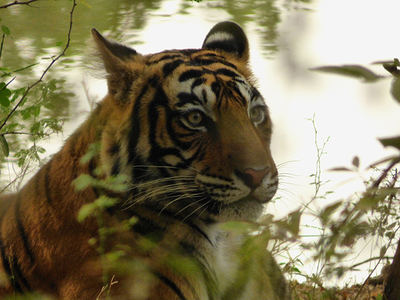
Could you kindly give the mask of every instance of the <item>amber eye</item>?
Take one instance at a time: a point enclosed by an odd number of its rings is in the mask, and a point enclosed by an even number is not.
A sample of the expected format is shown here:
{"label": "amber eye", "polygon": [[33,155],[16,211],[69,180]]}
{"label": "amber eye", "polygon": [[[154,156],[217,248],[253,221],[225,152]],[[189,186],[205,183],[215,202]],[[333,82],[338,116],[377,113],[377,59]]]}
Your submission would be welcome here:
{"label": "amber eye", "polygon": [[251,108],[249,113],[251,121],[256,125],[260,124],[261,123],[265,120],[266,114],[265,107],[263,106],[256,106],[252,108]]}
{"label": "amber eye", "polygon": [[202,112],[198,110],[194,110],[185,114],[185,119],[190,126],[197,127],[202,125],[204,117]]}

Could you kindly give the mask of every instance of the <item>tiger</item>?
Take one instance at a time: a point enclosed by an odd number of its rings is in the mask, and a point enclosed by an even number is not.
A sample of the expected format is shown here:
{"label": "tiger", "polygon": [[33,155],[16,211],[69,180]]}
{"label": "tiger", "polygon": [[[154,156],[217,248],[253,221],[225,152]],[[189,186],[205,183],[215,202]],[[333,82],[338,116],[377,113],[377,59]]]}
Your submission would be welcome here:
{"label": "tiger", "polygon": [[[249,66],[249,42],[242,28],[234,22],[224,21],[217,24],[208,32],[200,49],[166,50],[158,53],[142,55],[132,48],[104,38],[96,29],[92,29],[93,40],[106,74],[108,92],[82,125],[67,139],[60,151],[53,155],[17,193],[1,195],[0,210],[0,297],[38,292],[56,299],[105,299],[111,295],[112,299],[184,300],[253,299],[275,300],[291,299],[290,291],[282,272],[270,253],[263,246],[261,255],[256,255],[244,246],[248,240],[245,236],[249,231],[237,232],[225,226],[229,222],[254,223],[262,214],[265,204],[272,199],[278,189],[278,172],[270,151],[272,125],[269,110],[256,84]],[[98,242],[99,224],[94,216],[78,221],[77,216],[83,206],[92,203],[103,194],[118,199],[118,203],[104,210],[102,216],[104,224],[112,226],[133,219],[129,229],[113,232],[105,243],[107,250],[122,244],[127,246],[125,267],[111,269],[113,276],[107,295],[101,292],[105,288],[103,256],[93,244]],[[101,180],[120,177],[127,187],[119,192],[91,185],[79,191],[73,184],[82,173]],[[87,162],[81,162],[92,145],[98,145],[98,151]],[[178,270],[190,265],[193,272]]]}

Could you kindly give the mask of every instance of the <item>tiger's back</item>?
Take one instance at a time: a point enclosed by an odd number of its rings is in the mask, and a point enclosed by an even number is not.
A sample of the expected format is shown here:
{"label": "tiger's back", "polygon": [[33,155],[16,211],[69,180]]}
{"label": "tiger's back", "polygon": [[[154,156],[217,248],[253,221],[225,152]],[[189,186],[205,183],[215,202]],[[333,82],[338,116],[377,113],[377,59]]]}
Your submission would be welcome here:
{"label": "tiger's back", "polygon": [[[274,196],[278,182],[277,171],[270,152],[271,122],[265,101],[255,87],[248,65],[248,41],[242,29],[234,23],[223,22],[216,25],[208,34],[201,49],[174,50],[143,56],[133,49],[108,41],[93,29],[93,35],[108,74],[108,94],[80,128],[68,139],[63,147],[17,194],[2,196],[0,241],[1,269],[6,275],[0,295],[17,292],[39,291],[63,299],[92,299],[98,296],[104,283],[104,269],[99,252],[87,242],[98,235],[98,224],[94,217],[78,223],[77,215],[83,205],[91,203],[103,194],[110,195],[106,188],[93,185],[78,192],[71,184],[81,174],[87,174],[99,180],[119,177],[124,179],[127,189],[112,195],[119,198],[119,204],[105,211],[103,217],[104,224],[112,226],[132,217],[136,220],[130,230],[114,233],[107,243],[107,250],[121,244],[128,246],[124,257],[144,265],[142,272],[129,272],[112,269],[119,283],[112,287],[115,297],[123,299],[286,299],[290,297],[283,277],[273,258],[268,254],[255,258],[244,264],[239,255],[245,240],[242,235],[227,231],[221,224],[226,221],[253,221],[262,213],[263,205]],[[100,152],[87,163],[79,163],[90,147],[94,143],[100,145]],[[185,261],[192,267],[190,272],[183,271],[175,262]],[[145,240],[152,242],[150,248],[142,247]],[[236,286],[239,277],[241,284]]]}

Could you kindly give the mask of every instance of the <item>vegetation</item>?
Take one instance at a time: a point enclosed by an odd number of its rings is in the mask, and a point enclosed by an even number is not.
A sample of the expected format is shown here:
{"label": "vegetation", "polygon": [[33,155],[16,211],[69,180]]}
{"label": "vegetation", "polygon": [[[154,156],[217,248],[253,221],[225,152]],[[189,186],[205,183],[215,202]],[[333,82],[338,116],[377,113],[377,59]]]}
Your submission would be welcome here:
{"label": "vegetation", "polygon": [[[371,274],[358,286],[349,290],[344,289],[328,288],[325,282],[333,277],[339,277],[358,268],[362,264],[372,261],[376,262],[374,270],[384,262],[391,262],[400,234],[400,197],[399,192],[400,136],[379,139],[383,146],[395,149],[392,156],[382,159],[362,171],[359,159],[355,157],[350,166],[336,168],[331,171],[366,175],[364,191],[347,199],[341,199],[317,211],[308,209],[313,201],[329,196],[321,193],[321,169],[320,160],[324,159],[326,141],[318,144],[317,133],[318,124],[313,119],[318,157],[315,172],[312,177],[315,194],[308,204],[278,221],[268,215],[258,224],[227,224],[229,230],[241,230],[253,233],[243,253],[251,249],[255,253],[268,247],[274,254],[287,257],[281,266],[293,283],[295,299],[347,299],[345,294],[352,299],[383,299],[382,288],[377,292],[370,290]],[[19,9],[20,19],[28,19],[32,16],[29,10],[41,0],[16,1],[0,6],[0,11],[5,13],[0,20],[1,31],[0,54],[0,182],[0,191],[17,189],[26,175],[42,164],[48,138],[62,130],[63,123],[66,119],[73,94],[66,86],[66,80],[51,72],[60,65],[59,69],[74,67],[73,61],[64,55],[72,56],[80,52],[85,42],[79,33],[73,37],[77,1],[63,1],[61,8],[68,10],[63,29],[55,31],[55,37],[43,45],[39,45],[40,32],[30,32],[35,46],[33,58],[25,57],[17,48],[16,38],[12,36],[14,30],[26,38],[20,25],[10,26],[10,10]],[[249,1],[241,6],[234,1],[227,0],[220,3],[239,23],[245,23],[256,15],[265,41],[265,51],[269,55],[279,50],[276,41],[281,10],[275,1]],[[99,239],[91,241],[104,259],[104,265],[121,267],[126,249],[120,247],[105,251],[104,243],[116,230],[128,230],[135,222],[134,218],[115,228],[104,227],[101,216],[102,212],[116,203],[117,199],[102,195],[98,200],[83,207],[79,216],[81,220],[94,216],[99,224]],[[322,66],[312,70],[357,78],[369,83],[391,78],[392,82],[390,92],[396,102],[400,102],[400,64],[398,58],[391,61],[375,62],[388,71],[388,76],[379,75],[367,67],[358,65]],[[161,1],[119,1],[117,6],[104,1],[104,10],[115,16],[127,5],[130,12],[134,15],[132,28],[139,29],[145,25],[144,12],[157,8],[161,5]],[[356,261],[351,265],[345,262],[353,252],[353,247],[361,239],[380,239],[380,254],[365,261]],[[320,235],[313,243],[305,242],[301,235],[301,216],[311,214],[318,220]],[[122,178],[112,178],[113,182],[99,181],[89,176],[77,178],[76,189],[82,189],[90,185],[99,186],[117,192],[124,187]],[[306,274],[299,259],[291,257],[289,250],[294,244],[308,252],[318,267],[314,274]],[[80,22],[86,22],[85,30],[94,23],[90,15],[99,13],[100,8],[91,5],[89,1],[82,1],[78,4],[90,8],[80,11]],[[104,294],[109,291],[113,284],[112,271],[104,276]],[[182,5],[181,12],[185,14],[194,3],[186,0]],[[105,20],[103,26],[115,34],[117,26]],[[87,162],[96,152],[95,144],[86,158]],[[306,285],[297,284],[298,278],[305,278]],[[133,269],[144,268],[139,262],[135,262]],[[196,267],[186,262],[187,270],[192,271]],[[51,11],[50,6],[43,5],[42,9]],[[151,247],[146,241],[143,247]],[[55,17],[51,13],[43,15]],[[45,63],[38,58],[45,58]]]}

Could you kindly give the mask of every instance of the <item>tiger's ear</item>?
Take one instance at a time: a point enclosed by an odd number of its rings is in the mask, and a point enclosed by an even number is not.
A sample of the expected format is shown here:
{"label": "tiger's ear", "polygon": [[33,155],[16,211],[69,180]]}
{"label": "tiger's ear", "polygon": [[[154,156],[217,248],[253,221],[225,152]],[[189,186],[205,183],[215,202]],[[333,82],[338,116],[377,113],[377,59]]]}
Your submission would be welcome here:
{"label": "tiger's ear", "polygon": [[132,62],[142,56],[135,51],[135,50],[128,47],[108,40],[101,35],[94,27],[91,31],[104,65],[105,70],[108,74],[107,78],[109,93],[114,96],[115,99],[122,102],[127,102],[130,87],[137,76],[137,73],[130,63],[128,67],[128,62]]}
{"label": "tiger's ear", "polygon": [[225,21],[217,24],[211,29],[204,40],[202,48],[207,49],[223,51],[230,53],[234,55],[241,60],[247,62],[249,58],[249,46],[247,38],[244,32],[240,26],[233,22]]}

